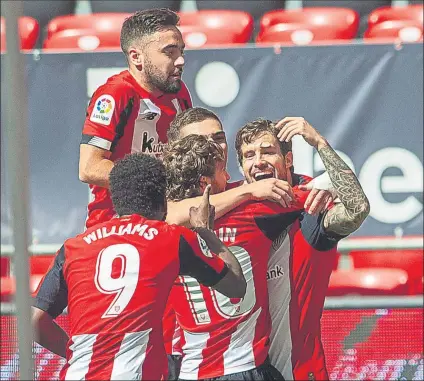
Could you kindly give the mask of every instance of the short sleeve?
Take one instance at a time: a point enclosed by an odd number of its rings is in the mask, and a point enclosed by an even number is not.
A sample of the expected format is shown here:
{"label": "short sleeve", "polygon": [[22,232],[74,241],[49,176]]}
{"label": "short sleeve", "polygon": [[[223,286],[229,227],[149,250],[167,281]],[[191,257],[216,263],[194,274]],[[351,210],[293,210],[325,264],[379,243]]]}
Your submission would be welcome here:
{"label": "short sleeve", "polygon": [[89,144],[112,152],[118,140],[123,136],[124,128],[128,121],[133,110],[135,98],[130,90],[127,86],[115,84],[116,85],[109,85],[105,84],[98,89],[94,94],[88,106],[82,134],[81,144]]}
{"label": "short sleeve", "polygon": [[228,271],[228,269],[224,261],[211,252],[205,241],[197,234],[186,228],[181,228],[181,233],[179,245],[180,275],[186,275],[194,277],[202,284],[209,287],[213,286],[221,280],[225,276]]}
{"label": "short sleeve", "polygon": [[65,260],[65,249],[62,245],[55,258],[53,263],[41,281],[37,289],[33,295],[33,306],[46,312],[53,318],[55,318],[61,314],[68,304],[68,290],[63,273],[63,268]]}
{"label": "short sleeve", "polygon": [[336,247],[339,241],[346,236],[341,236],[334,233],[329,234],[325,231],[324,226],[324,219],[325,213],[321,213],[318,215],[311,215],[305,212],[303,212],[300,217],[300,228],[305,239],[313,248],[319,251],[327,251]]}

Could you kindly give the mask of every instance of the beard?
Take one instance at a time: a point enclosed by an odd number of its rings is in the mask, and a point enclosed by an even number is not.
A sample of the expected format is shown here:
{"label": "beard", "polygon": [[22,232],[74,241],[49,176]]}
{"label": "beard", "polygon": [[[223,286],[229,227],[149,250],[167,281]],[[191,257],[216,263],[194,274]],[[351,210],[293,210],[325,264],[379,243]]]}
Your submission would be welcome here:
{"label": "beard", "polygon": [[146,76],[151,86],[159,90],[164,93],[178,93],[182,87],[181,79],[168,76],[162,73],[148,60],[145,64],[145,68]]}

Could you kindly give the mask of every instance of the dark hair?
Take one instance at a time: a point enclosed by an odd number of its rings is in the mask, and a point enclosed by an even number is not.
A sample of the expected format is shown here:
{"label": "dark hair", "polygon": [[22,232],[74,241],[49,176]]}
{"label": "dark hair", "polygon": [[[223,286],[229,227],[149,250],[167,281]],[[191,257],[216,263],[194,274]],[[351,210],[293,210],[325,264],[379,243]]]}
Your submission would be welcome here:
{"label": "dark hair", "polygon": [[144,154],[139,153],[126,155],[123,159],[116,162],[110,173],[109,178],[111,196],[115,211],[121,216],[124,215],[139,214],[147,218],[153,218],[155,214],[164,208],[166,188],[166,177],[165,168],[163,164],[158,158]]}
{"label": "dark hair", "polygon": [[224,153],[221,147],[211,140],[201,135],[189,135],[168,145],[164,153],[163,160],[166,169],[167,177],[167,199],[177,201],[201,195],[200,182],[202,176],[210,177],[214,177],[217,163],[224,162]]}
{"label": "dark hair", "polygon": [[275,136],[279,142],[281,152],[285,156],[287,153],[292,151],[292,142],[282,142],[278,140],[277,135],[279,131],[276,127],[275,123],[269,120],[260,118],[251,122],[250,122],[245,125],[237,132],[235,140],[235,147],[239,164],[242,165],[242,161],[243,157],[241,149],[241,145],[251,143],[254,139],[264,134],[265,133],[269,133]]}
{"label": "dark hair", "polygon": [[128,50],[132,43],[136,40],[154,33],[177,25],[179,21],[179,16],[174,12],[166,8],[156,8],[154,9],[148,9],[136,12],[136,13],[126,19],[122,25],[120,38],[121,48],[124,54],[128,54]]}
{"label": "dark hair", "polygon": [[178,140],[180,137],[180,133],[182,128],[193,123],[201,122],[208,119],[213,119],[219,122],[222,127],[221,121],[217,115],[213,112],[207,109],[200,107],[194,107],[183,111],[175,117],[170,126],[167,132],[168,142],[172,142]]}

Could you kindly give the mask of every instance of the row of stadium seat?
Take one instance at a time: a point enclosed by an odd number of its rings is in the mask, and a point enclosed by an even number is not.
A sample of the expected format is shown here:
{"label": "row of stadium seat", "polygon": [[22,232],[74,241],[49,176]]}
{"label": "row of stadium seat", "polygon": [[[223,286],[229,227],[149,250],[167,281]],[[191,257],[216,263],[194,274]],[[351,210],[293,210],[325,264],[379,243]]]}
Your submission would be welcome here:
{"label": "row of stadium seat", "polygon": [[[335,269],[331,276],[327,296],[362,295],[384,295],[388,296],[405,295],[419,295],[423,293],[423,257],[422,250],[416,250],[398,251],[354,251],[350,253],[353,265],[351,270]],[[35,291],[43,275],[47,270],[53,258],[50,254],[45,256],[31,256],[30,261],[30,288],[31,292]],[[1,301],[11,301],[15,291],[15,279],[10,274],[10,268],[9,257],[0,257],[1,271]]]}
{"label": "row of stadium seat", "polygon": [[[346,8],[305,8],[296,10],[281,10],[268,12],[260,19],[260,29],[255,41],[260,44],[288,44],[305,45],[321,41],[352,40],[357,34],[359,23],[359,16],[356,11]],[[86,51],[120,48],[120,27],[129,13],[99,13],[96,14],[60,16],[50,21],[47,27],[47,37],[43,45],[43,49],[75,49]],[[215,45],[242,44],[250,41],[253,32],[254,24],[253,17],[247,12],[231,10],[205,10],[194,12],[180,12],[180,28],[189,49]],[[364,36],[365,40],[388,39],[415,42],[423,39],[423,5],[412,5],[400,8],[382,7],[372,12],[368,19],[368,27]],[[39,25],[35,19],[28,17],[22,17],[19,22],[20,33],[23,49],[33,49],[39,34]],[[5,47],[5,21],[1,18],[1,47],[3,52]]]}

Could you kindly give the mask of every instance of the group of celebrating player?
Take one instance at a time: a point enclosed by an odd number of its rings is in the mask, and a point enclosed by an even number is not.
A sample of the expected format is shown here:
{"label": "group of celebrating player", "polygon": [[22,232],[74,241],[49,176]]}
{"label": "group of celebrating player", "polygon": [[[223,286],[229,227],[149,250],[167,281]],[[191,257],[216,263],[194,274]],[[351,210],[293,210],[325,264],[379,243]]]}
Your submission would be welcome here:
{"label": "group of celebrating player", "polygon": [[[231,184],[226,170],[228,149],[224,128],[217,115],[206,109],[192,106],[189,93],[181,79],[184,63],[184,42],[177,26],[179,17],[167,8],[139,11],[124,22],[121,34],[121,46],[128,62],[129,69],[112,77],[94,93],[87,110],[80,149],[80,179],[89,184],[92,193],[85,232],[66,241],[58,252],[34,296],[33,319],[37,342],[67,360],[59,378],[63,380],[328,380],[320,334],[320,321],[330,274],[335,265],[337,242],[358,228],[369,213],[369,203],[355,175],[321,135],[303,118],[287,117],[276,123],[261,118],[248,123],[238,131],[235,143],[238,162],[246,181]],[[316,180],[294,173],[291,138],[298,134],[318,152],[328,173],[327,189],[316,189]],[[69,316],[69,336],[53,321],[66,308]]]}

